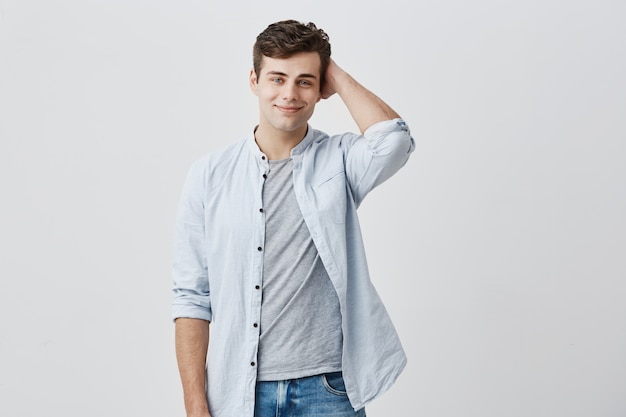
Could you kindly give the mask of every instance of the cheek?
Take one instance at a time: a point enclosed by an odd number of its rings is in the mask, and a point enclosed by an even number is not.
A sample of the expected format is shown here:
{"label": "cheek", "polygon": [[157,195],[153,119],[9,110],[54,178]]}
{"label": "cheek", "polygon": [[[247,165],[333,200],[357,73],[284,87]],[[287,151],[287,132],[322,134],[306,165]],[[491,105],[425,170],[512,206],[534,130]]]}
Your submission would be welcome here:
{"label": "cheek", "polygon": [[278,91],[274,88],[268,87],[264,87],[260,95],[261,96],[267,99],[272,99],[276,97],[278,93]]}
{"label": "cheek", "polygon": [[311,90],[307,92],[307,101],[310,103],[314,104],[320,101],[321,97],[321,93],[319,91]]}

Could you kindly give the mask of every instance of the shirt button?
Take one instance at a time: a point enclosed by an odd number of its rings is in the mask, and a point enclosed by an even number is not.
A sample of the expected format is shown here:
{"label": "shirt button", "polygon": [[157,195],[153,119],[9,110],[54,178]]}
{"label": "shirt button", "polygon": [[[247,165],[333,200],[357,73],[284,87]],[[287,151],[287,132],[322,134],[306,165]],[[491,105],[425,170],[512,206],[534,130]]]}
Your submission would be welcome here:
{"label": "shirt button", "polygon": [[263,174],[263,178],[266,179],[267,178],[267,174]]}
{"label": "shirt button", "polygon": [[262,251],[262,247],[259,246],[257,249],[258,251]]}
{"label": "shirt button", "polygon": [[255,362],[251,362],[250,365],[254,367],[255,366]]}
{"label": "shirt button", "polygon": [[259,326],[257,325],[259,324],[255,323],[254,322],[253,327],[257,328]]}
{"label": "shirt button", "polygon": [[260,288],[259,284],[258,286],[257,284],[255,287],[256,290],[259,290]]}
{"label": "shirt button", "polygon": [[267,158],[264,156],[262,156],[261,159],[264,160]]}
{"label": "shirt button", "polygon": [[263,213],[263,211],[264,211],[262,207],[261,209],[260,207],[259,212]]}

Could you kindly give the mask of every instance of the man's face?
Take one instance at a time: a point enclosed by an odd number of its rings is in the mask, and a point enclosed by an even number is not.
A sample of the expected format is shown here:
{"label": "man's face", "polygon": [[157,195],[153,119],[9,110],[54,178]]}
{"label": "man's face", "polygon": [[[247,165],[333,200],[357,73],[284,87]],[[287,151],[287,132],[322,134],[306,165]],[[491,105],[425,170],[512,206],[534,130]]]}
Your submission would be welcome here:
{"label": "man's face", "polygon": [[252,70],[250,74],[250,85],[253,92],[259,98],[260,120],[259,128],[268,132],[272,131],[283,134],[287,132],[303,137],[306,131],[306,125],[313,113],[316,103],[321,99],[320,72],[321,61],[318,52],[302,52],[285,59],[264,57],[259,75]]}

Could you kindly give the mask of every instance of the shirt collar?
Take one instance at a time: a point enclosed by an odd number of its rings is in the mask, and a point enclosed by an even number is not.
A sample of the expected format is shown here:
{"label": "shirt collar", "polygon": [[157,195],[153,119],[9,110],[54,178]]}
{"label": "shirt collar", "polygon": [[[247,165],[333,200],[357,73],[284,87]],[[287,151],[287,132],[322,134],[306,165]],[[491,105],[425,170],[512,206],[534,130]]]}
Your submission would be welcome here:
{"label": "shirt collar", "polygon": [[[298,155],[300,154],[311,144],[315,137],[315,130],[307,123],[307,132],[304,137],[291,151],[291,156]],[[248,142],[252,151],[257,158],[255,159],[262,159],[263,157],[267,158],[265,154],[261,151],[255,139],[254,133],[258,126],[258,124],[248,138]]]}
{"label": "shirt collar", "polygon": [[304,152],[305,148],[306,150],[313,140],[315,135],[314,131],[308,123],[307,125],[307,133],[306,133],[304,138],[291,150],[291,156],[298,155]]}

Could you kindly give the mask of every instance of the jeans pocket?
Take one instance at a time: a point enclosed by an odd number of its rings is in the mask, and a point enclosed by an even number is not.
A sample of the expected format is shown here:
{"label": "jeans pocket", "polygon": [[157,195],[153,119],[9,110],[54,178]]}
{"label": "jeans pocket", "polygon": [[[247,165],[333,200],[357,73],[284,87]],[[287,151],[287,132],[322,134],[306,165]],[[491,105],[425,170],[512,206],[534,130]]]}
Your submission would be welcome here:
{"label": "jeans pocket", "polygon": [[330,372],[322,375],[322,380],[323,384],[327,391],[335,395],[339,395],[343,396],[347,395],[344,381],[341,372]]}

